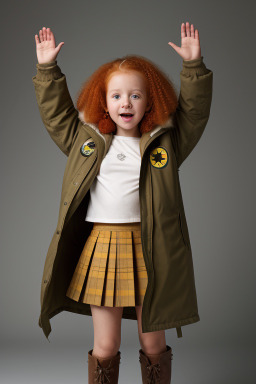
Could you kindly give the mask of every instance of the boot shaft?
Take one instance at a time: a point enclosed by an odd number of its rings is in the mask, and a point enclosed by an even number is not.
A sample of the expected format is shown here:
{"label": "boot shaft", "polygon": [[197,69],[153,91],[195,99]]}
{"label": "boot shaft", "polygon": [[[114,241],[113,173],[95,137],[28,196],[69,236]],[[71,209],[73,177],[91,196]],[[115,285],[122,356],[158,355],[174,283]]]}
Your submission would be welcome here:
{"label": "boot shaft", "polygon": [[171,384],[172,360],[173,356],[171,347],[167,345],[166,347],[166,351],[158,355],[154,355],[154,360],[158,360],[158,362],[154,364],[151,363],[150,356],[145,353],[141,348],[139,351],[139,360],[141,365],[142,383],[145,384]]}
{"label": "boot shaft", "polygon": [[119,372],[119,368],[121,356],[121,352],[118,351],[117,355],[107,358],[98,358],[92,354],[93,350],[88,351],[88,384],[118,384]]}

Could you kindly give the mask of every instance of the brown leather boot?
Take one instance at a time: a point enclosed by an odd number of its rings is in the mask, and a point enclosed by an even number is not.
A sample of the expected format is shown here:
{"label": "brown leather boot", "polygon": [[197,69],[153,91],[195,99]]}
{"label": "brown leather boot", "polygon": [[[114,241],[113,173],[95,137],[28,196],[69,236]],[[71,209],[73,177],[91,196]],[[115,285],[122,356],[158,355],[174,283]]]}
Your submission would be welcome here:
{"label": "brown leather boot", "polygon": [[117,355],[107,358],[100,358],[93,355],[92,354],[93,349],[88,352],[88,384],[117,384],[119,375],[119,366],[121,357],[121,353],[122,352],[118,351]]}
{"label": "brown leather boot", "polygon": [[[145,384],[170,384],[171,382],[172,360],[171,362],[173,356],[171,347],[167,345],[166,347],[166,351],[160,354],[156,355],[146,355],[141,348],[139,351],[139,360],[141,365],[142,383]],[[150,356],[152,356],[152,361],[151,363]],[[156,363],[152,364],[153,360],[154,362],[159,361]]]}

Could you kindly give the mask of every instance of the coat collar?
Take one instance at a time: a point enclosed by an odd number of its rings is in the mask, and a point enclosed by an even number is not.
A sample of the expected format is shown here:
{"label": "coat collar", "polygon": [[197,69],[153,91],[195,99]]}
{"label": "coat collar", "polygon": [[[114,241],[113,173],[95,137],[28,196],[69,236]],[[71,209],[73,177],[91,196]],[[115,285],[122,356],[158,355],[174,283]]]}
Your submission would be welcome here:
{"label": "coat collar", "polygon": [[[140,139],[140,148],[141,158],[146,148],[147,143],[148,143],[155,134],[160,131],[164,131],[172,128],[173,126],[173,117],[171,114],[163,125],[158,125],[149,132],[143,133]],[[87,121],[85,121],[83,112],[79,111],[79,115],[78,116],[82,123],[91,127],[104,141],[105,145],[105,149],[103,157],[105,157],[105,156],[108,151],[112,141],[114,135],[113,133],[107,134],[105,134],[101,133],[97,125],[98,124],[91,123]]]}

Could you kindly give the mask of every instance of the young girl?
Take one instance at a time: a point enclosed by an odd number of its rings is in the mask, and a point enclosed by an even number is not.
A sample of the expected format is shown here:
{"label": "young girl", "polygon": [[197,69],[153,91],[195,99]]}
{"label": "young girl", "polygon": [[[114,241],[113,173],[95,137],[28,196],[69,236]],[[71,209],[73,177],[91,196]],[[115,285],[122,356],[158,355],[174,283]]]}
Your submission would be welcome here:
{"label": "young girl", "polygon": [[179,99],[173,85],[167,76],[151,61],[142,57],[129,55],[104,64],[82,85],[75,109],[68,90],[65,76],[57,64],[56,58],[64,42],[56,47],[54,36],[50,28],[43,28],[35,38],[38,62],[37,75],[33,78],[39,110],[44,124],[51,137],[68,158],[63,180],[58,222],[46,257],[41,290],[41,309],[39,324],[47,338],[51,330],[49,319],[64,310],[92,316],[94,328],[94,346],[88,353],[88,371],[89,383],[117,383],[119,374],[121,334],[121,318],[137,320],[140,345],[139,357],[143,383],[171,383],[171,371],[172,349],[166,344],[165,329],[176,328],[178,337],[182,337],[181,326],[199,321],[191,247],[179,180],[179,168],[198,142],[206,126],[209,117],[212,94],[212,72],[205,67],[201,54],[198,30],[188,23],[181,25],[181,47],[168,42],[183,59]]}

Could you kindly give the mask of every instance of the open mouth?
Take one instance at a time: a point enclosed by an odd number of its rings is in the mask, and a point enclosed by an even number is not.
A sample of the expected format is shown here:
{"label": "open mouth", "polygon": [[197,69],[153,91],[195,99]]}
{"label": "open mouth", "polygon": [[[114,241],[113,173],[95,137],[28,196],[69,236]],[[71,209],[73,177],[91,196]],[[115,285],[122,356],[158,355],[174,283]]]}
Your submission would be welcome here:
{"label": "open mouth", "polygon": [[120,115],[124,121],[130,121],[132,119],[133,115],[134,114],[127,113],[124,113],[120,114]]}

